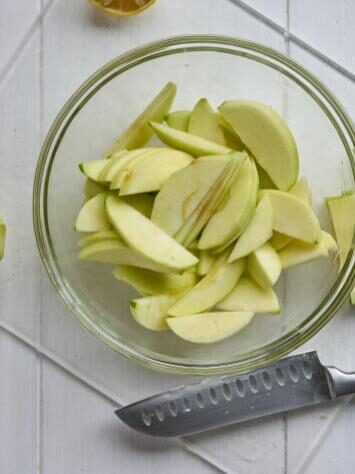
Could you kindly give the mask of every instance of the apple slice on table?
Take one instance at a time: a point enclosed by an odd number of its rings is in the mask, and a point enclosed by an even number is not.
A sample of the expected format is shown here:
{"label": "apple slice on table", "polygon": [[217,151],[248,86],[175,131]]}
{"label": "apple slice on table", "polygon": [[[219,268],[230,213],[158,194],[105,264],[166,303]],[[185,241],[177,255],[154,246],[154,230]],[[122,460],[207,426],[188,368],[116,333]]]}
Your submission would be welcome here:
{"label": "apple slice on table", "polygon": [[154,134],[148,123],[149,121],[162,122],[169,111],[176,95],[177,86],[170,81],[159,93],[146,108],[132,123],[125,131],[122,135],[120,135],[110,148],[104,152],[103,156],[106,157],[117,151],[124,149],[130,150],[144,146]]}
{"label": "apple slice on table", "polygon": [[257,313],[269,313],[280,314],[280,305],[277,296],[272,287],[264,288],[260,286],[249,277],[241,277],[232,292],[217,305],[218,309],[226,311],[251,311]]}
{"label": "apple slice on table", "polygon": [[217,257],[210,251],[206,250],[202,250],[200,253],[199,261],[197,269],[197,273],[199,276],[203,276],[207,274],[211,268],[215,261]]}
{"label": "apple slice on table", "polygon": [[101,193],[92,198],[85,203],[81,209],[75,223],[75,230],[79,232],[93,232],[110,230],[112,227],[110,222],[107,217],[105,207],[105,201],[108,193]]}
{"label": "apple slice on table", "polygon": [[0,260],[2,260],[4,256],[5,248],[6,230],[6,226],[3,220],[0,217]]}
{"label": "apple slice on table", "polygon": [[196,284],[198,279],[196,273],[186,272],[180,275],[178,274],[160,273],[131,266],[121,265],[114,270],[113,274],[116,279],[128,283],[142,295],[176,294],[191,288]]}
{"label": "apple slice on table", "polygon": [[298,240],[294,240],[288,245],[278,253],[281,263],[282,269],[286,269],[292,267],[317,259],[324,257],[328,257],[328,250],[326,245],[322,239],[318,243],[314,244],[303,242]]}
{"label": "apple slice on table", "polygon": [[267,195],[270,199],[273,211],[273,229],[281,233],[300,240],[311,243],[317,243],[320,237],[321,229],[318,219],[311,207],[299,198],[289,193],[277,190],[264,190],[259,193],[260,197]]}
{"label": "apple slice on table", "polygon": [[338,196],[326,198],[326,201],[332,222],[338,246],[340,270],[345,262],[351,249],[353,248],[354,235],[355,229],[355,191],[351,191]]}
{"label": "apple slice on table", "polygon": [[190,117],[191,112],[186,110],[180,110],[171,113],[167,115],[165,120],[169,127],[182,131],[187,131],[189,123]]}
{"label": "apple slice on table", "polygon": [[221,174],[229,159],[227,156],[217,155],[206,158],[200,158],[196,160],[189,166],[177,172],[170,178],[157,195],[155,200],[151,218],[153,222],[170,235],[174,236],[186,220],[196,208]]}
{"label": "apple slice on table", "polygon": [[170,329],[169,328],[166,322],[167,314],[168,309],[172,306],[179,297],[178,295],[157,295],[155,296],[149,296],[132,300],[130,304],[130,310],[133,317],[139,324],[148,329],[158,331]]}
{"label": "apple slice on table", "polygon": [[178,272],[192,267],[198,263],[198,259],[152,222],[132,207],[125,203],[122,199],[112,196],[108,196],[106,200],[106,212],[113,226],[129,247],[130,247],[139,255],[166,269],[167,271]]}
{"label": "apple slice on table", "polygon": [[112,230],[108,230],[106,231],[102,231],[90,233],[80,238],[78,242],[78,246],[81,247],[85,247],[89,245],[94,243],[99,242],[106,240],[122,240],[119,236],[116,231]]}
{"label": "apple slice on table", "polygon": [[213,265],[207,275],[203,278],[190,290],[169,309],[169,315],[174,316],[183,316],[196,313],[200,313],[213,307],[231,291],[239,279],[245,268],[245,263],[244,259],[231,263],[226,262],[227,255],[222,255]]}
{"label": "apple slice on table", "polygon": [[227,146],[226,140],[222,129],[218,121],[218,119],[207,99],[203,98],[197,102],[192,111],[190,117],[187,131],[192,134],[206,139],[219,144],[223,146]]}
{"label": "apple slice on table", "polygon": [[98,159],[100,160],[93,160],[82,163],[79,164],[79,168],[82,173],[88,178],[93,181],[99,183],[105,183],[103,182],[105,181],[100,178],[102,172],[108,164],[108,160]]}
{"label": "apple slice on table", "polygon": [[129,172],[125,177],[120,187],[120,196],[148,192],[158,192],[172,175],[181,169],[189,165],[194,159],[190,154],[169,148],[163,148],[158,150],[153,154],[145,157],[129,166]]}
{"label": "apple slice on table", "polygon": [[177,130],[168,126],[154,122],[150,122],[150,125],[160,140],[170,147],[184,151],[196,157],[208,155],[227,154],[234,150],[206,139],[183,131]]}
{"label": "apple slice on table", "polygon": [[[243,163],[249,159],[247,153],[243,152],[234,152],[228,155],[229,160],[224,169],[213,185],[196,208],[183,224],[175,235],[175,239],[186,247],[196,239],[208,221],[223,201],[226,196],[227,198],[231,187],[235,182],[236,177],[242,167]],[[200,250],[200,241],[198,247]]]}
{"label": "apple slice on table", "polygon": [[281,262],[279,256],[270,244],[266,243],[247,257],[247,269],[249,274],[255,282],[264,288],[268,288],[274,285],[278,279],[281,273]]}
{"label": "apple slice on table", "polygon": [[107,191],[107,187],[103,185],[91,180],[88,177],[85,182],[83,189],[84,196],[88,199],[90,199],[103,192]]}
{"label": "apple slice on table", "polygon": [[284,120],[270,107],[258,102],[238,100],[224,102],[218,109],[225,119],[231,126],[246,147],[252,154],[258,162],[260,166],[264,169],[278,188],[285,191],[289,190],[295,183],[298,177],[299,161],[296,143],[290,130]]}
{"label": "apple slice on table", "polygon": [[203,230],[199,243],[199,249],[208,249],[222,247],[218,250],[225,248],[232,242],[237,239],[249,221],[255,209],[258,187],[258,177],[255,165],[248,156],[242,165],[240,170],[231,186],[229,191]]}
{"label": "apple slice on table", "polygon": [[229,258],[229,263],[240,258],[246,256],[266,243],[273,235],[273,213],[271,203],[268,196],[264,196],[259,203],[253,216],[239,238]]}
{"label": "apple slice on table", "polygon": [[178,336],[183,339],[190,342],[203,344],[214,343],[222,340],[235,334],[240,331],[250,323],[254,315],[252,312],[211,312],[209,313],[194,314],[177,318],[167,318],[166,322],[171,330]]}

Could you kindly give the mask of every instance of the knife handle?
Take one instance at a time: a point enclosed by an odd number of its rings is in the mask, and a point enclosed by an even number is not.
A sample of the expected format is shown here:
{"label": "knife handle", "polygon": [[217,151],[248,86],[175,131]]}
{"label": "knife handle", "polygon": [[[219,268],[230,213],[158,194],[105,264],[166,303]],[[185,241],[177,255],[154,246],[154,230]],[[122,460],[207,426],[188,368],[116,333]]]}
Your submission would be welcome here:
{"label": "knife handle", "polygon": [[331,366],[327,366],[325,369],[329,384],[332,399],[338,397],[355,393],[355,372],[345,372],[335,367]]}

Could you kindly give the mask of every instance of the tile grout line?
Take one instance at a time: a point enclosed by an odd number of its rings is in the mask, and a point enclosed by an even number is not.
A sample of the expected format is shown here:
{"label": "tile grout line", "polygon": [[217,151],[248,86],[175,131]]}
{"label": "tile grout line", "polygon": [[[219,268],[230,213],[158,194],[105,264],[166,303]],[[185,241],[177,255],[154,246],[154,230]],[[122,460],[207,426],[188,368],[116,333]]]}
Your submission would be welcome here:
{"label": "tile grout line", "polygon": [[296,35],[291,32],[287,32],[287,30],[276,22],[257,10],[247,4],[242,0],[227,0],[228,2],[240,7],[244,11],[279,33],[289,38],[288,39],[326,64],[331,67],[343,76],[355,82],[355,74],[339,63],[306,42]]}
{"label": "tile grout line", "polygon": [[[44,358],[48,361],[91,390],[101,396],[108,401],[115,407],[121,407],[126,404],[122,400],[118,400],[117,395],[113,392],[105,388],[74,368],[63,359],[50,350],[40,346],[34,341],[20,331],[4,321],[0,321],[0,329],[2,330],[35,352],[39,358]],[[225,466],[212,455],[200,449],[194,445],[189,440],[180,438],[174,438],[173,440],[176,444],[184,449],[190,454],[197,457],[204,462],[208,464],[223,474],[237,474],[227,466]]]}

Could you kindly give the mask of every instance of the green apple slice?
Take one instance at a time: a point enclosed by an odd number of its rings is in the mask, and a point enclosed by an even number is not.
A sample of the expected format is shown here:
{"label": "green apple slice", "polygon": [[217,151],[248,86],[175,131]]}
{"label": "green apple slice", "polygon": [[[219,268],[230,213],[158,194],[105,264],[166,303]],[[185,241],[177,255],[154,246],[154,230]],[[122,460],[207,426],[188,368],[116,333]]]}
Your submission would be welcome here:
{"label": "green apple slice", "polygon": [[218,123],[222,129],[224,134],[226,145],[234,150],[241,151],[245,150],[245,147],[238,136],[234,131],[233,129],[229,124],[219,112],[215,112],[215,115]]}
{"label": "green apple slice", "polygon": [[202,344],[215,343],[233,335],[240,331],[251,322],[254,315],[252,312],[211,312],[209,313],[194,314],[177,318],[167,318],[166,322],[171,330],[179,337],[189,342]]}
{"label": "green apple slice", "polygon": [[229,262],[232,262],[253,252],[267,242],[273,236],[273,213],[271,203],[269,197],[265,196],[261,200],[258,205],[253,216],[239,238],[229,258]]}
{"label": "green apple slice", "polygon": [[191,134],[183,131],[177,130],[165,125],[154,122],[150,122],[150,125],[160,140],[170,147],[184,151],[196,157],[210,155],[223,154],[227,154],[233,151],[232,149],[218,144],[206,139]]}
{"label": "green apple slice", "polygon": [[265,170],[256,162],[257,172],[258,170],[259,182],[259,188],[262,189],[275,189],[276,187],[275,185]]}
{"label": "green apple slice", "polygon": [[191,113],[187,131],[192,134],[206,139],[226,147],[226,140],[222,129],[219,124],[218,119],[207,99],[202,98],[195,105]]}
{"label": "green apple slice", "polygon": [[143,295],[176,294],[193,287],[197,282],[198,278],[195,273],[185,272],[181,275],[177,274],[161,273],[125,265],[121,265],[113,271],[114,277],[118,280],[123,281],[131,285],[138,292]]}
{"label": "green apple slice", "polygon": [[198,263],[198,259],[152,222],[132,207],[119,198],[112,196],[108,196],[106,200],[106,209],[108,217],[116,230],[127,244],[130,247],[138,254],[167,269],[173,271],[181,271],[191,267]]}
{"label": "green apple slice", "polygon": [[187,131],[191,112],[186,110],[179,110],[168,114],[165,120],[169,127],[182,131]]}
{"label": "green apple slice", "polygon": [[225,248],[239,236],[249,221],[255,209],[258,187],[258,177],[255,165],[249,157],[244,162],[235,180],[232,184],[228,193],[213,216],[209,220],[202,233],[199,243],[199,249],[208,249],[220,247]]}
{"label": "green apple slice", "polygon": [[84,194],[87,199],[90,199],[103,192],[107,191],[107,188],[103,185],[89,179],[88,178],[85,182],[83,190]]}
{"label": "green apple slice", "polygon": [[294,240],[293,238],[287,235],[285,235],[274,230],[272,238],[270,239],[270,243],[276,251],[282,250],[284,248]]}
{"label": "green apple slice", "polygon": [[169,328],[166,322],[168,309],[172,306],[179,296],[173,295],[157,295],[132,300],[130,304],[130,310],[133,317],[140,325],[148,329],[158,331],[167,330]]}
{"label": "green apple slice", "polygon": [[121,240],[121,239],[115,230],[108,230],[106,231],[102,231],[90,233],[80,238],[78,242],[78,246],[81,247],[85,247],[91,244],[102,241],[107,240]]}
{"label": "green apple slice", "polygon": [[217,305],[218,309],[226,311],[251,311],[255,313],[267,313],[280,314],[280,305],[277,296],[272,287],[263,288],[256,283],[249,277],[241,277],[237,284],[230,294]]}
{"label": "green apple slice", "polygon": [[4,256],[5,248],[6,230],[6,226],[3,220],[0,217],[0,260],[2,260]]}
{"label": "green apple slice", "polygon": [[166,267],[153,262],[149,259],[137,254],[120,239],[116,239],[114,240],[104,240],[93,243],[84,247],[79,254],[79,259],[83,260],[114,264],[117,265],[128,265],[151,270],[158,272],[165,272],[167,271]]}
{"label": "green apple slice", "polygon": [[294,240],[288,245],[278,253],[281,263],[282,269],[286,269],[292,267],[317,259],[328,256],[328,251],[327,246],[322,237],[319,242],[315,244],[304,242],[298,240]]}
{"label": "green apple slice", "polygon": [[338,248],[337,242],[335,240],[331,234],[327,232],[323,231],[322,230],[321,236],[321,240],[324,244],[328,251],[329,252],[337,252]]}
{"label": "green apple slice", "polygon": [[75,223],[75,230],[79,232],[93,232],[110,230],[112,226],[106,215],[105,204],[107,193],[101,193],[92,198],[85,203],[81,209]]}
{"label": "green apple slice", "polygon": [[[187,219],[175,235],[176,240],[185,246],[187,246],[196,239],[210,218],[212,216],[223,200],[229,193],[231,187],[235,182],[236,177],[242,167],[243,163],[249,159],[247,154],[244,152],[234,152],[229,155],[229,160],[220,176],[216,180],[212,187],[208,191],[206,195]],[[198,245],[200,249],[200,241]]]}
{"label": "green apple slice", "polygon": [[116,167],[119,168],[121,164],[121,159],[128,154],[130,153],[125,150],[123,150],[112,154],[112,156],[107,160],[106,161],[106,165],[101,172],[99,176],[99,177],[100,182],[110,183],[112,180],[114,176],[116,171]]}
{"label": "green apple slice", "polygon": [[228,263],[220,260],[215,263],[205,277],[201,280],[169,309],[169,315],[174,316],[183,316],[196,313],[200,313],[213,307],[231,291],[239,279],[245,268],[245,261],[242,259],[232,263]]}
{"label": "green apple slice", "polygon": [[355,191],[351,191],[338,196],[326,198],[326,201],[333,225],[338,246],[340,269],[344,264],[348,255],[353,246],[355,226]]}
{"label": "green apple slice", "polygon": [[95,182],[102,183],[104,182],[100,177],[103,170],[104,170],[108,163],[108,161],[100,159],[98,160],[93,160],[83,163],[79,164],[79,168],[80,170],[86,177]]}
{"label": "green apple slice", "polygon": [[203,276],[207,274],[211,268],[215,261],[217,257],[210,251],[206,250],[202,250],[200,253],[199,263],[197,269],[197,273],[199,276]]}
{"label": "green apple slice", "polygon": [[257,284],[264,288],[267,288],[274,285],[278,279],[281,273],[281,262],[279,256],[270,244],[266,243],[247,257],[247,269],[249,274]]}
{"label": "green apple slice", "polygon": [[301,177],[290,190],[289,192],[293,195],[299,198],[311,207],[312,207],[312,194],[307,180],[305,177]]}
{"label": "green apple slice", "polygon": [[180,151],[169,148],[157,149],[155,153],[136,162],[129,167],[129,174],[126,175],[120,187],[120,196],[148,192],[158,192],[172,175],[181,169],[189,165],[194,159],[191,155]]}
{"label": "green apple slice", "polygon": [[142,194],[127,196],[122,197],[122,200],[134,208],[146,217],[150,218],[152,211],[154,203],[154,197],[149,194],[142,193]]}
{"label": "green apple slice", "polygon": [[299,198],[283,191],[273,190],[265,190],[260,192],[261,196],[268,195],[270,199],[273,211],[273,229],[281,233],[300,240],[311,243],[317,243],[320,237],[321,231],[319,221],[311,207]]}
{"label": "green apple slice", "polygon": [[150,139],[153,135],[153,131],[148,124],[149,121],[162,122],[169,111],[176,95],[177,86],[170,81],[159,93],[146,108],[117,139],[109,149],[105,151],[103,156],[106,157],[117,151],[124,149],[130,150],[144,146]]}
{"label": "green apple slice", "polygon": [[278,188],[285,191],[289,190],[296,182],[298,175],[299,163],[297,147],[293,135],[284,120],[270,107],[258,102],[238,100],[224,102],[219,108],[219,111],[237,134],[245,145],[256,159],[261,167],[264,168],[267,173]]}

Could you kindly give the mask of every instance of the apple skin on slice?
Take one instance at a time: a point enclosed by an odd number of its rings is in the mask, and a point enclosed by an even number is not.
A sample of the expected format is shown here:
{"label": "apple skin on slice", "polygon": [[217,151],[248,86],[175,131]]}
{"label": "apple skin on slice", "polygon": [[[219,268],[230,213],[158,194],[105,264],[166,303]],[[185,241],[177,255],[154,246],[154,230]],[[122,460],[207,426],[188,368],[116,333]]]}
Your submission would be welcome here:
{"label": "apple skin on slice", "polygon": [[196,160],[189,166],[175,173],[166,183],[156,197],[151,217],[152,221],[171,236],[175,235],[177,231],[181,228],[184,222],[193,212],[213,185],[215,181],[222,172],[227,163],[229,158],[221,155],[204,158],[200,158]]}
{"label": "apple skin on slice", "polygon": [[264,288],[268,288],[274,285],[278,279],[281,273],[281,262],[279,256],[270,244],[266,243],[247,257],[247,269],[249,274],[257,284]]}
{"label": "apple skin on slice", "polygon": [[229,293],[237,283],[245,268],[245,260],[243,259],[230,264],[222,260],[227,257],[221,256],[215,263],[205,277],[201,279],[199,283],[190,290],[169,309],[169,315],[174,316],[183,316],[191,314],[203,312],[213,307]]}
{"label": "apple skin on slice", "polygon": [[158,192],[172,175],[181,169],[189,165],[194,159],[190,154],[168,148],[157,149],[153,154],[143,158],[129,167],[129,172],[125,177],[120,187],[120,196],[129,195],[146,192]]}
{"label": "apple skin on slice", "polygon": [[215,113],[207,99],[203,98],[197,102],[192,111],[190,117],[187,131],[192,134],[206,139],[219,144],[223,146],[227,146],[226,140],[222,129]]}
{"label": "apple skin on slice", "polygon": [[102,231],[90,233],[80,238],[78,242],[78,246],[81,247],[85,247],[91,244],[105,240],[122,240],[119,236],[115,230],[108,230],[106,231]]}
{"label": "apple skin on slice", "polygon": [[147,329],[158,331],[167,330],[169,328],[166,322],[168,308],[169,309],[179,297],[178,295],[156,295],[142,298],[138,298],[131,301],[130,308],[131,313],[136,322]]}
{"label": "apple skin on slice", "polygon": [[267,242],[273,236],[273,212],[270,200],[268,196],[264,196],[259,203],[252,218],[238,240],[229,258],[229,262],[233,262],[239,258],[246,256]]}
{"label": "apple skin on slice", "polygon": [[311,243],[316,243],[319,241],[321,230],[319,221],[311,207],[299,198],[289,193],[277,190],[264,190],[259,193],[260,197],[267,195],[270,199],[273,211],[273,229],[276,231],[294,238],[300,240]]}
{"label": "apple skin on slice", "polygon": [[6,226],[3,220],[0,217],[0,260],[2,260],[4,256],[5,248],[6,230]]}
{"label": "apple skin on slice", "polygon": [[299,161],[297,147],[295,140],[285,121],[270,107],[258,102],[238,100],[224,102],[218,109],[218,110],[235,131],[246,147],[265,170],[277,187],[282,190],[287,191],[294,185],[298,177]]}
{"label": "apple skin on slice", "polygon": [[98,160],[94,160],[88,161],[84,163],[80,163],[79,166],[80,171],[88,178],[93,181],[99,183],[104,183],[104,182],[100,177],[103,170],[104,170],[108,163],[108,162],[109,161],[100,159]]}
{"label": "apple skin on slice", "polygon": [[180,110],[171,113],[167,115],[165,120],[169,127],[182,131],[187,131],[189,123],[191,112],[187,110]]}
{"label": "apple skin on slice", "polygon": [[220,247],[225,248],[239,236],[249,221],[255,209],[258,189],[258,177],[255,165],[252,160],[248,157],[243,164],[234,182],[231,186],[228,194],[227,194],[217,210],[207,223],[203,231],[198,245],[199,249],[208,249]]}
{"label": "apple skin on slice", "polygon": [[106,165],[101,172],[99,176],[99,178],[100,182],[109,183],[110,183],[115,173],[116,167],[119,162],[118,168],[119,167],[121,163],[121,159],[129,153],[127,150],[123,150],[113,154],[107,159],[105,160],[106,164]]}
{"label": "apple skin on slice", "polygon": [[231,148],[226,147],[192,134],[171,128],[169,126],[150,121],[150,125],[160,140],[167,145],[171,147],[185,152],[197,157],[202,156],[222,154],[227,154],[233,151]]}
{"label": "apple skin on slice", "polygon": [[327,207],[331,218],[338,246],[340,270],[345,262],[350,251],[353,247],[353,243],[355,227],[355,191],[350,192],[338,196],[326,198]]}
{"label": "apple skin on slice", "polygon": [[179,337],[189,342],[203,344],[215,343],[233,335],[240,331],[251,322],[254,315],[252,312],[212,312],[208,313],[194,314],[182,317],[174,318],[167,318],[166,322],[171,330]]}
{"label": "apple skin on slice", "polygon": [[129,247],[130,247],[139,255],[166,269],[168,271],[177,272],[182,271],[194,266],[198,263],[198,259],[152,222],[132,207],[125,203],[122,199],[112,196],[108,196],[106,200],[106,211],[109,219],[116,230]]}
{"label": "apple skin on slice", "polygon": [[123,134],[118,137],[111,147],[104,152],[103,157],[106,157],[117,151],[124,149],[130,150],[144,146],[154,134],[148,123],[149,121],[162,122],[170,109],[175,97],[177,88],[175,84],[169,81],[165,86],[138,117],[133,121],[131,125],[127,128]]}
{"label": "apple skin on slice", "polygon": [[142,295],[177,294],[188,289],[193,287],[197,282],[198,279],[196,273],[186,272],[180,275],[156,272],[150,270],[124,265],[120,265],[114,270],[113,274],[116,279],[128,283]]}
{"label": "apple skin on slice", "polygon": [[280,314],[280,305],[277,296],[272,287],[264,288],[260,286],[250,278],[245,276],[240,278],[232,292],[217,305],[218,309],[226,311],[251,311],[257,313],[265,313]]}
{"label": "apple skin on slice", "polygon": [[75,223],[75,230],[79,232],[93,232],[110,230],[112,228],[111,224],[106,215],[105,206],[105,201],[108,193],[101,193],[92,198],[85,203],[81,209]]}

